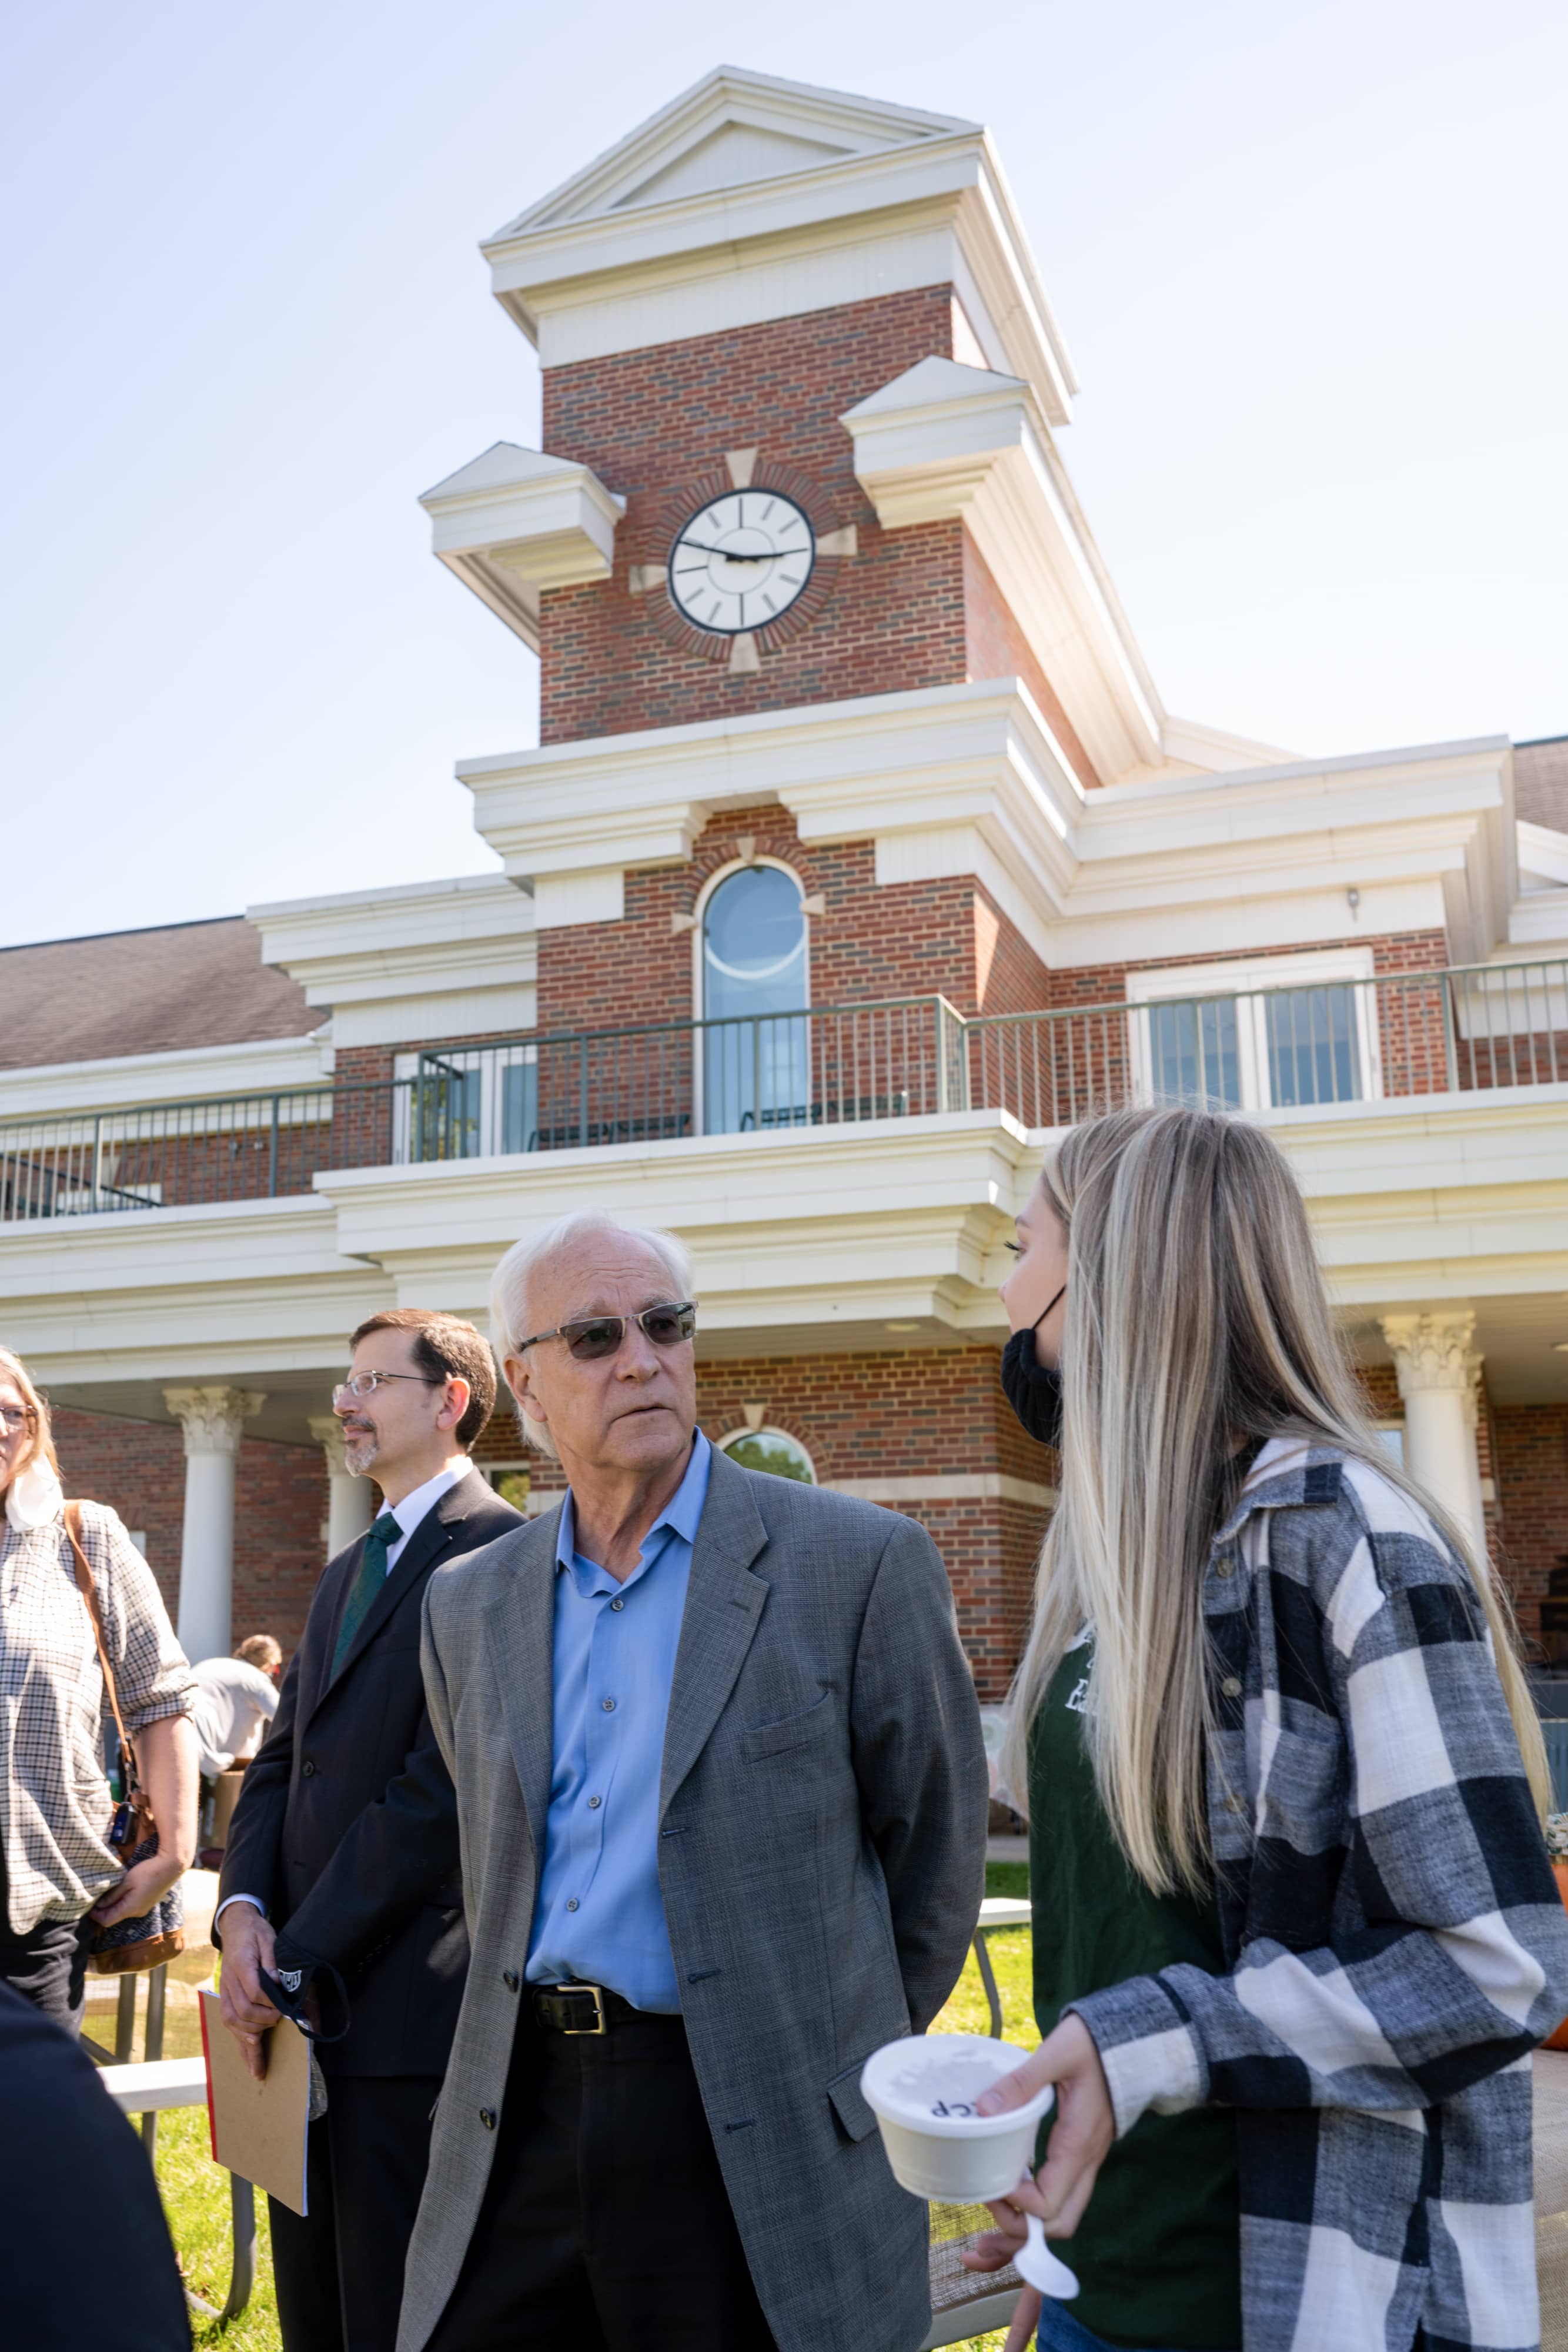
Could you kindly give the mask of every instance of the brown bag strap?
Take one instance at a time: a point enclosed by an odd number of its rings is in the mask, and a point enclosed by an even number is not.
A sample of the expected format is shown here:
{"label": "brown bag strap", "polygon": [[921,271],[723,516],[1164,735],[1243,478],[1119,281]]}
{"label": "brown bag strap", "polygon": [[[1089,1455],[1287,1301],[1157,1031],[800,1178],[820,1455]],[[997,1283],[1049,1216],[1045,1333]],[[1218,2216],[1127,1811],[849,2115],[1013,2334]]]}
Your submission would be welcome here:
{"label": "brown bag strap", "polygon": [[90,1619],[104,1683],[117,1728],[121,1753],[121,1771],[126,1775],[124,1790],[129,1796],[135,1771],[134,1752],[128,1738],[120,1710],[114,1675],[109,1660],[94,1580],[81,1538],[81,1503],[69,1501],[63,1506],[64,1521],[74,1556],[76,1580]]}

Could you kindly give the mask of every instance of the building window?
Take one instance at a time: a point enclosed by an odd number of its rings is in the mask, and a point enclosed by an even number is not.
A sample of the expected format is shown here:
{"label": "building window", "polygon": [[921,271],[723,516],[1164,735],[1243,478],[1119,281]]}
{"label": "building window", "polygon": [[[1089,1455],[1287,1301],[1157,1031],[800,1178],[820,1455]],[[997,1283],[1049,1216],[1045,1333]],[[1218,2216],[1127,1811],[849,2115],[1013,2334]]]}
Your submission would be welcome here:
{"label": "building window", "polygon": [[719,1133],[807,1123],[810,1114],[807,928],[799,883],[781,866],[756,864],[741,868],[720,880],[706,899],[701,931],[701,1008],[703,1030],[703,1125],[706,1132]]}
{"label": "building window", "polygon": [[499,1046],[455,1047],[399,1054],[394,1057],[393,1160],[402,1163],[528,1152],[539,1149],[538,1045],[521,1042]]}
{"label": "building window", "polygon": [[745,1428],[717,1441],[719,1449],[746,1468],[809,1484],[817,1484],[815,1468],[809,1453],[797,1438],[772,1426],[755,1430]]}
{"label": "building window", "polygon": [[1143,1099],[1201,1104],[1220,1109],[1261,1110],[1364,1100],[1381,1095],[1377,1013],[1371,950],[1354,949],[1186,967],[1128,975],[1128,1003],[1139,1008],[1130,1021],[1132,1060],[1138,1092]]}
{"label": "building window", "polygon": [[527,1463],[509,1462],[480,1465],[481,1475],[497,1494],[519,1512],[527,1513],[531,1488],[530,1472]]}

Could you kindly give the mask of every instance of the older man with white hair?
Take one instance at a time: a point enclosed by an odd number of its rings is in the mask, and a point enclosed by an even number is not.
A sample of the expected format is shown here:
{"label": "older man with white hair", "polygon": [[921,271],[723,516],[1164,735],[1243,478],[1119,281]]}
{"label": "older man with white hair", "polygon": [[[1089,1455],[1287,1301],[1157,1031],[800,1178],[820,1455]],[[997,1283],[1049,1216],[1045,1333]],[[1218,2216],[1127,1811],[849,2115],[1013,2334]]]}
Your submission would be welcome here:
{"label": "older man with white hair", "polygon": [[423,1656],[432,1722],[456,1785],[473,1957],[406,2276],[399,2352],[572,2346],[584,2352],[913,2352],[928,2328],[925,2210],[893,2183],[858,2081],[873,2049],[928,2024],[958,1978],[981,1894],[988,1778],[977,1707],[940,1557],[915,1523],[852,1499],[746,1470],[713,1450],[696,1426],[692,1273],[675,1238],[583,1213],[508,1253],[492,1286],[492,1337],[531,1442],[559,1456],[570,1486],[562,1505],[431,1580]]}

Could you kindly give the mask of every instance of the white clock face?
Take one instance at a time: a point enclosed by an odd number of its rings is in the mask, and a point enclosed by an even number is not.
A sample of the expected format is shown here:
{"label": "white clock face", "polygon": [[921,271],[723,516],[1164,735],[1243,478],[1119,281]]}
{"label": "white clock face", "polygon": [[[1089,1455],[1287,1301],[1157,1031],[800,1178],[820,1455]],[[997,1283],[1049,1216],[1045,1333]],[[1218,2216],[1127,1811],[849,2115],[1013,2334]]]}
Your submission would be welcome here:
{"label": "white clock face", "polygon": [[816,544],[808,518],[793,499],[770,489],[747,488],[725,494],[696,512],[681,530],[669,559],[669,587],[674,604],[687,620],[704,630],[730,635],[764,628],[793,604],[810,580]]}

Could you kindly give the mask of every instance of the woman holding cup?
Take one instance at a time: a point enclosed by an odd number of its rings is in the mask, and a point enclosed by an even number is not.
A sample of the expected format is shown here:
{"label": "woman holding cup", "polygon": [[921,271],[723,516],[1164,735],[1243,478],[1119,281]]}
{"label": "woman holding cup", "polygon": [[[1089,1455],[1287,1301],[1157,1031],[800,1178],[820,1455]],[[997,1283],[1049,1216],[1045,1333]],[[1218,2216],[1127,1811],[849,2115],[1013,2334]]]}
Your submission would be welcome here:
{"label": "woman holding cup", "polygon": [[1255,1127],[1193,1108],[1117,1111],[1069,1132],[1019,1223],[1003,1379],[1024,1426],[1061,1448],[1060,1500],[1042,1554],[1031,1634],[1014,1689],[1003,1774],[1030,1809],[1038,2051],[978,2102],[997,2113],[1056,2086],[1044,2164],[1003,2203],[971,2266],[1000,2268],[1037,2213],[1082,2282],[1072,2308],[1025,2293],[1008,2344],[1082,2352],[1107,2344],[1185,2352],[1286,2352],[1298,2346],[1532,2346],[1536,2341],[1528,2055],[1568,2008],[1568,1930],[1539,1831],[1548,1789],[1541,1736],[1505,1612],[1485,1565],[1385,1453],[1335,1336],[1300,1194],[1278,1149]]}

